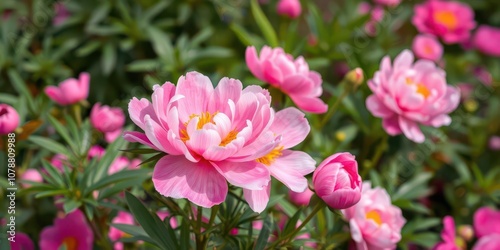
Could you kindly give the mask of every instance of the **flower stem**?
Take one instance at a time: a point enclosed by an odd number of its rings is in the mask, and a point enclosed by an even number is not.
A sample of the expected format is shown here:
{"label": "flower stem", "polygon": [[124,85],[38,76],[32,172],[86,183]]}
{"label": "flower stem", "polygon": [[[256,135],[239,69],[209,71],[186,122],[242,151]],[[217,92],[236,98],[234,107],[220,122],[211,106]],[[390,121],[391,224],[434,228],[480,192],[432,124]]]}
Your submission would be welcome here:
{"label": "flower stem", "polygon": [[325,115],[321,121],[320,124],[319,128],[323,128],[330,119],[334,114],[342,101],[349,93],[349,89],[345,87],[344,86],[342,94],[337,98],[335,102],[328,110],[327,114],[325,114]]}

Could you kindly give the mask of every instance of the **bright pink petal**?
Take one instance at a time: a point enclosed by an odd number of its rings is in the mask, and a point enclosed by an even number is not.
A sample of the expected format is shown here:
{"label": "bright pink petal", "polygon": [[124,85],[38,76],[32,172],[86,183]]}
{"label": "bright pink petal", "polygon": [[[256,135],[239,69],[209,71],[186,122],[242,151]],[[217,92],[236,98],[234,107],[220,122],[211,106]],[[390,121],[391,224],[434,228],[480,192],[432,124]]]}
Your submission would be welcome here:
{"label": "bright pink petal", "polygon": [[295,146],[304,140],[307,136],[310,130],[310,127],[304,113],[299,110],[295,108],[287,108],[280,111],[275,114],[274,122],[269,129],[277,135],[282,134],[282,139],[281,144],[287,149]]}
{"label": "bright pink petal", "polygon": [[296,192],[301,192],[305,191],[308,185],[308,181],[304,176],[314,171],[316,162],[307,154],[301,151],[283,150],[281,156],[275,159],[275,160],[269,168],[270,171],[273,176],[293,191]]}
{"label": "bright pink petal", "polygon": [[376,95],[370,95],[366,100],[366,106],[371,113],[375,116],[381,118],[387,118],[393,115],[394,113],[393,111],[389,109],[380,101]]}
{"label": "bright pink petal", "polygon": [[258,213],[261,213],[266,207],[269,201],[271,184],[267,186],[267,187],[262,190],[253,190],[243,189],[244,196],[249,205],[252,210]]}
{"label": "bright pink petal", "polygon": [[178,101],[178,105],[179,115],[182,122],[188,122],[190,115],[199,115],[208,110],[208,104],[213,93],[214,89],[212,84],[209,78],[197,72],[188,72],[185,77],[181,76],[178,81],[176,90],[176,94],[182,95],[186,97]]}
{"label": "bright pink petal", "polygon": [[257,54],[257,52],[254,46],[250,46],[246,48],[245,57],[246,63],[250,71],[259,79],[264,81],[264,77],[262,73],[261,64]]}
{"label": "bright pink petal", "polygon": [[415,142],[420,143],[424,142],[425,141],[425,137],[418,126],[416,122],[409,120],[401,116],[399,118],[399,125],[401,129],[407,138]]}
{"label": "bright pink petal", "polygon": [[146,135],[146,134],[140,132],[132,131],[126,131],[125,133],[124,131],[123,138],[126,140],[130,142],[137,142],[152,148],[159,151],[161,150],[154,145],[153,145]]}
{"label": "bright pink petal", "polygon": [[269,170],[265,166],[254,161],[236,163],[234,162],[223,161],[221,162],[211,163],[218,171],[222,175],[226,178],[227,181],[233,185],[247,189],[254,190],[261,190],[270,183],[270,179]]}
{"label": "bright pink petal", "polygon": [[68,104],[64,97],[62,95],[61,90],[57,87],[53,86],[49,86],[45,88],[45,92],[48,97],[54,101],[61,105],[66,105]]}
{"label": "bright pink petal", "polygon": [[324,113],[328,110],[328,106],[319,98],[318,97],[314,97],[295,95],[291,95],[293,96],[290,96],[293,101],[297,106],[299,108],[307,112],[312,113],[320,114]]}
{"label": "bright pink petal", "polygon": [[382,122],[382,125],[385,131],[390,135],[394,136],[402,133],[402,131],[399,124],[398,117],[397,115],[393,115],[393,116],[388,118],[384,118]]}

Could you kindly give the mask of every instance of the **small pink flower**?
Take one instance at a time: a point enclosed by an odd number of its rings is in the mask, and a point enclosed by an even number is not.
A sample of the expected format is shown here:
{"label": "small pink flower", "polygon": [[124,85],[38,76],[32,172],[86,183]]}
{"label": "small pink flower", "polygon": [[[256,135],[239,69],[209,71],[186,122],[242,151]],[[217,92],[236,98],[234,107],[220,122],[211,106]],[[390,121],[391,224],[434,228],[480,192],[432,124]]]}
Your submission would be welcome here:
{"label": "small pink flower", "polygon": [[130,162],[127,157],[123,156],[119,156],[112,162],[108,170],[108,175],[111,175],[129,167],[130,167]]}
{"label": "small pink flower", "polygon": [[105,140],[107,143],[111,143],[113,142],[122,135],[123,132],[122,129],[117,129],[117,130],[109,132],[105,132],[104,135]]}
{"label": "small pink flower", "polygon": [[473,223],[475,233],[478,238],[488,235],[493,234],[500,234],[500,211],[497,211],[489,207],[482,207],[477,210],[474,214]]}
{"label": "small pink flower", "polygon": [[54,225],[46,227],[41,231],[39,245],[41,250],[49,250],[58,249],[65,245],[66,249],[77,250],[92,250],[94,237],[92,230],[86,221],[84,214],[80,210],[76,210],[66,215],[64,218],[56,218],[54,221]]}
{"label": "small pink flower", "polygon": [[488,142],[489,147],[491,150],[500,151],[500,136],[491,136],[489,140],[489,144]]}
{"label": "small pink flower", "polygon": [[380,5],[376,5],[372,7],[368,2],[361,2],[358,7],[358,13],[362,15],[365,15],[370,13],[370,19],[365,25],[365,29],[366,33],[370,36],[375,36],[377,33],[377,26],[382,20],[385,14],[384,8]]}
{"label": "small pink flower", "polygon": [[415,54],[418,58],[431,60],[436,62],[442,58],[443,52],[443,47],[437,39],[433,36],[424,34],[419,34],[421,35],[417,35],[413,41],[412,49]]}
{"label": "small pink flower", "polygon": [[[166,220],[164,219],[170,216],[170,213],[168,211],[160,210],[156,212],[158,216],[161,220]],[[175,229],[178,225],[177,220],[174,216],[171,216],[169,222],[170,226]]]}
{"label": "small pink flower", "polygon": [[321,75],[314,71],[310,71],[307,63],[301,55],[295,61],[292,56],[284,52],[282,48],[277,48],[273,49],[267,46],[262,48],[258,56],[255,47],[251,46],[246,48],[246,63],[250,70],[257,78],[270,84],[288,95],[299,108],[307,112],[314,113],[323,113],[327,111],[328,107],[320,98],[322,91],[322,82]]}
{"label": "small pink flower", "polygon": [[292,202],[293,203],[298,206],[305,206],[309,205],[310,200],[314,193],[308,188],[303,192],[295,192],[291,190],[289,192],[290,199]]}
{"label": "small pink flower", "polygon": [[[41,174],[35,169],[28,169],[21,175],[21,179],[24,180],[28,181],[39,182],[39,183],[43,182],[43,178]],[[32,185],[25,183],[24,182],[23,187],[28,188]]]}
{"label": "small pink flower", "polygon": [[491,86],[493,82],[493,78],[490,72],[484,67],[478,66],[473,69],[473,73],[476,78],[483,84],[487,86]]}
{"label": "small pink flower", "polygon": [[341,211],[345,217],[349,222],[352,240],[356,243],[357,249],[394,249],[396,245],[401,239],[401,230],[406,221],[403,217],[400,208],[392,205],[390,197],[386,191],[380,187],[372,188],[370,182],[363,182],[361,198],[357,204]]}
{"label": "small pink flower", "polygon": [[474,90],[474,85],[467,83],[460,83],[456,85],[460,91],[461,96],[461,100],[464,101],[470,99]]}
{"label": "small pink flower", "polygon": [[16,232],[15,238],[15,242],[10,242],[10,244],[11,250],[33,250],[36,248],[35,247],[33,242],[27,234],[20,232]]}
{"label": "small pink flower", "polygon": [[111,132],[118,130],[122,128],[125,122],[125,116],[121,108],[114,107],[110,107],[106,105],[102,106],[100,103],[96,103],[93,107],[91,111],[90,118],[91,124],[99,131],[104,133]]}
{"label": "small pink flower", "polygon": [[373,1],[377,4],[388,6],[391,7],[395,7],[400,4],[402,0],[375,0]]}
{"label": "small pink flower", "polygon": [[381,63],[380,70],[376,72],[373,78],[368,81],[368,85],[374,94],[370,95],[366,100],[366,105],[369,111],[375,116],[383,119],[382,126],[389,135],[397,135],[403,133],[409,139],[418,143],[424,142],[425,138],[418,125],[420,124],[428,126],[437,127],[451,124],[451,119],[447,114],[456,109],[460,100],[460,94],[458,89],[447,85],[444,71],[436,67],[433,62],[423,59],[414,62],[413,54],[407,49],[397,56],[392,66],[388,56],[384,57]]}
{"label": "small pink flower", "polygon": [[85,100],[88,96],[90,79],[90,75],[88,73],[84,72],[80,74],[79,79],[71,78],[64,81],[59,84],[59,87],[53,86],[49,86],[45,88],[45,92],[50,99],[63,106],[74,104],[80,101]]}
{"label": "small pink flower", "polygon": [[500,28],[493,27],[485,25],[481,25],[476,31],[473,40],[474,47],[483,53],[491,56],[500,57],[500,46],[498,46],[498,41],[500,41]]}
{"label": "small pink flower", "polygon": [[472,249],[473,250],[496,250],[500,249],[500,234],[491,234],[489,235],[488,235],[479,239],[475,244]]}
{"label": "small pink flower", "polygon": [[331,208],[336,209],[343,209],[348,208],[356,204],[361,199],[361,187],[362,183],[360,175],[358,173],[358,166],[354,156],[349,153],[338,153],[329,157],[322,162],[314,172],[313,177],[313,183],[316,194]]}
{"label": "small pink flower", "polygon": [[5,104],[0,104],[0,135],[5,135],[10,133],[14,131],[18,126],[20,122],[20,120],[19,115],[15,109],[9,105]]}
{"label": "small pink flower", "polygon": [[277,12],[278,14],[287,16],[293,19],[297,18],[301,14],[302,10],[301,5],[299,0],[280,0],[277,5]]}
{"label": "small pink flower", "polygon": [[60,172],[64,171],[64,165],[69,166],[68,160],[66,156],[62,154],[58,153],[51,158],[50,163],[52,165],[57,168]]}
{"label": "small pink flower", "polygon": [[463,3],[454,1],[428,1],[415,6],[414,11],[415,13],[412,19],[412,22],[420,32],[434,35],[442,38],[445,43],[450,44],[465,42],[469,39],[471,30],[476,26],[474,19],[474,12],[469,6]]}
{"label": "small pink flower", "polygon": [[56,3],[54,6],[55,15],[53,20],[53,24],[54,26],[58,26],[60,25],[68,19],[71,15],[71,14],[67,9],[64,3]]}
{"label": "small pink flower", "polygon": [[[110,226],[108,236],[114,243],[115,241],[114,248],[115,250],[119,250],[123,249],[123,243],[121,242],[115,242],[119,240],[119,239],[127,236],[127,234],[112,226]],[[111,222],[113,224],[119,224],[134,225],[135,223],[133,216],[130,213],[122,211],[119,211],[116,217],[115,216]]]}
{"label": "small pink flower", "polygon": [[450,216],[445,216],[443,220],[443,225],[444,225],[443,229],[441,233],[442,242],[440,242],[433,247],[433,250],[460,250],[460,248],[456,245],[455,224],[454,219]]}

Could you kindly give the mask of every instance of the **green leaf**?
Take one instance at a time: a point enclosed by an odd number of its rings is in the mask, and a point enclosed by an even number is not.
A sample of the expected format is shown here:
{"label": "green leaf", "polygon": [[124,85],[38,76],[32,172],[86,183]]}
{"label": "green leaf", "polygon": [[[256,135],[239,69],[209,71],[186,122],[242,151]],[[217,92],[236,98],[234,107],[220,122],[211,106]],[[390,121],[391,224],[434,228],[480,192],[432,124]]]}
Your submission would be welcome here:
{"label": "green leaf", "polygon": [[417,198],[422,195],[423,195],[429,191],[429,190],[425,184],[426,184],[426,182],[432,178],[432,174],[430,173],[425,173],[425,172],[418,175],[414,178],[400,186],[398,190],[392,197],[393,200],[404,199],[410,199]]}
{"label": "green leaf", "polygon": [[135,72],[152,71],[159,69],[160,65],[160,63],[155,59],[146,59],[142,60],[138,60],[134,61],[126,66],[127,70],[131,72]]}
{"label": "green leaf", "polygon": [[175,58],[174,57],[174,50],[172,46],[170,38],[162,31],[154,27],[149,27],[146,32],[148,32],[149,36],[150,36],[153,47],[154,50],[159,57],[163,57],[171,59]]}
{"label": "green leaf", "polygon": [[91,192],[102,188],[111,184],[117,184],[118,182],[129,181],[138,179],[143,180],[147,178],[148,178],[151,173],[151,169],[140,169],[138,170],[131,170],[121,171],[112,175],[104,177],[101,180],[87,188],[84,192],[85,196]]}
{"label": "green leaf", "polygon": [[276,33],[271,25],[269,21],[263,12],[257,0],[251,0],[251,8],[252,14],[257,24],[261,30],[264,36],[271,47],[275,47],[279,46],[278,38],[277,37]]}
{"label": "green leaf", "polygon": [[51,139],[45,137],[33,135],[32,135],[27,139],[37,145],[50,151],[54,153],[59,153],[64,155],[68,155],[69,153],[66,147],[65,147],[61,144]]}
{"label": "green leaf", "polygon": [[42,164],[44,168],[48,173],[48,177],[59,187],[61,188],[65,188],[66,186],[62,177],[62,176],[58,170],[53,166],[45,160],[42,160]]}
{"label": "green leaf", "polygon": [[302,208],[301,208],[296,211],[296,212],[287,222],[281,235],[283,235],[281,236],[287,235],[293,231],[297,228],[297,223],[300,218],[302,212]]}
{"label": "green leaf", "polygon": [[0,102],[12,105],[16,104],[18,100],[14,95],[12,95],[5,93],[0,93]]}
{"label": "green leaf", "polygon": [[256,242],[255,247],[254,249],[259,250],[263,250],[266,246],[268,242],[268,239],[272,230],[273,226],[273,220],[272,216],[268,214],[264,221],[263,225]]}
{"label": "green leaf", "polygon": [[133,225],[125,224],[112,224],[109,226],[114,227],[121,231],[133,236],[140,237],[147,239],[146,241],[152,244],[155,244],[155,241],[151,239],[141,227]]}
{"label": "green leaf", "polygon": [[116,65],[117,58],[116,51],[116,47],[111,43],[107,43],[103,48],[103,52],[101,60],[102,67],[103,72],[105,75],[109,75],[114,69]]}
{"label": "green leaf", "polygon": [[63,208],[65,213],[67,214],[75,210],[82,205],[82,202],[71,199],[72,200],[66,200],[68,201],[64,202]]}
{"label": "green leaf", "polygon": [[157,153],[158,151],[154,149],[148,148],[137,148],[133,149],[124,149],[120,151],[132,153],[135,154],[148,154]]}
{"label": "green leaf", "polygon": [[30,111],[35,113],[36,109],[34,103],[33,98],[23,79],[21,77],[18,72],[13,69],[9,69],[7,72],[8,75],[13,87],[17,90],[16,91],[25,97],[28,103],[28,108],[29,106]]}
{"label": "green leaf", "polygon": [[53,126],[58,134],[62,137],[69,146],[73,149],[75,148],[73,143],[74,141],[69,135],[68,130],[56,119],[53,116],[49,115],[48,117],[49,121]]}
{"label": "green leaf", "polygon": [[163,249],[176,249],[180,248],[176,245],[177,240],[173,231],[167,223],[163,223],[156,214],[151,214],[141,201],[140,201],[134,196],[128,192],[126,192],[125,197],[128,205],[134,217],[139,223],[143,228],[146,233],[153,239],[157,246]]}

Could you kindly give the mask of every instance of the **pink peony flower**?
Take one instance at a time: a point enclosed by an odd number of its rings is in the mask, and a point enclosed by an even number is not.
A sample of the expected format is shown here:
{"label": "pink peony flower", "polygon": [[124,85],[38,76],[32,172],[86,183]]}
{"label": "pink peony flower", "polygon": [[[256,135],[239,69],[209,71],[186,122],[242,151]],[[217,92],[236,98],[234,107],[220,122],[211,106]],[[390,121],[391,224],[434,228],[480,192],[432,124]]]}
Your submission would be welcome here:
{"label": "pink peony flower", "polygon": [[491,136],[489,140],[489,142],[488,144],[490,149],[492,150],[499,151],[500,149],[500,136]]}
{"label": "pink peony flower", "polygon": [[257,78],[270,84],[288,95],[299,108],[307,112],[314,113],[323,113],[327,111],[328,107],[320,98],[322,91],[322,80],[320,74],[314,71],[310,71],[307,63],[301,55],[295,61],[290,54],[286,54],[281,47],[273,49],[267,46],[263,47],[259,56],[256,51],[255,47],[251,46],[246,48],[246,63],[250,70]]}
{"label": "pink peony flower", "polygon": [[30,238],[27,234],[20,232],[16,232],[15,238],[15,242],[10,242],[10,244],[11,250],[34,250],[35,248],[33,241]]}
{"label": "pink peony flower", "polygon": [[300,1],[298,0],[280,0],[277,5],[277,12],[278,14],[287,16],[293,19],[297,18],[301,14],[302,10]]}
{"label": "pink peony flower", "polygon": [[498,41],[500,41],[500,28],[493,27],[485,25],[481,25],[476,31],[473,40],[473,46],[483,53],[491,56],[500,57],[500,46],[498,46]]}
{"label": "pink peony flower", "polygon": [[474,215],[473,222],[474,230],[478,238],[492,234],[500,234],[500,211],[497,211],[489,207],[482,207],[477,210]]}
{"label": "pink peony flower", "polygon": [[374,94],[370,95],[366,101],[366,105],[369,111],[375,116],[383,119],[382,125],[387,133],[394,136],[403,133],[409,139],[418,143],[424,142],[425,138],[418,125],[419,124],[436,127],[451,124],[451,119],[447,114],[456,109],[460,100],[460,94],[458,89],[447,85],[444,71],[438,68],[430,61],[421,59],[413,63],[414,59],[413,55],[410,51],[406,50],[399,55],[395,59],[392,66],[389,57],[386,57],[382,60],[380,70],[376,72],[373,78],[368,81],[368,85]]}
{"label": "pink peony flower", "polygon": [[[307,154],[301,151],[296,151],[288,150],[303,141],[306,137],[310,130],[309,124],[303,113],[297,109],[292,107],[281,110],[275,114],[275,119],[269,130],[274,134],[282,134],[281,142],[269,153],[255,160],[269,170],[270,175],[276,178],[291,190],[295,192],[302,192],[306,190],[308,185],[308,181],[304,176],[314,171],[316,162]],[[271,184],[262,190],[254,190],[244,189],[244,196],[253,210],[260,213],[265,209],[269,199]]]}
{"label": "pink peony flower", "polygon": [[308,188],[303,192],[295,192],[291,190],[290,189],[289,194],[291,202],[298,206],[305,206],[309,205],[310,200],[314,193]]}
{"label": "pink peony flower", "polygon": [[15,109],[9,105],[5,104],[0,104],[0,135],[5,135],[10,133],[14,131],[18,126],[20,122],[20,120],[19,115]]}
{"label": "pink peony flower", "polygon": [[[121,242],[117,242],[120,238],[127,237],[127,234],[112,226],[111,225],[108,233],[108,237],[114,242],[114,249],[116,250],[120,250],[124,249],[123,243]],[[119,224],[134,225],[135,223],[134,218],[130,213],[122,211],[119,211],[116,217],[115,216],[111,222],[113,224]]]}
{"label": "pink peony flower", "polygon": [[471,30],[476,26],[474,19],[474,12],[469,6],[463,3],[454,1],[428,1],[415,6],[412,22],[421,33],[432,34],[441,38],[442,38],[445,43],[450,44],[465,42],[469,39]]}
{"label": "pink peony flower", "polygon": [[372,7],[368,2],[361,2],[358,7],[358,13],[362,15],[365,15],[370,13],[370,19],[365,25],[365,29],[366,33],[370,36],[375,36],[377,33],[377,26],[382,20],[385,14],[384,8],[382,6],[378,5]]}
{"label": "pink peony flower", "polygon": [[460,250],[459,246],[457,246],[456,241],[455,228],[455,224],[454,219],[450,216],[445,216],[443,220],[443,225],[444,225],[443,229],[441,233],[442,242],[440,242],[433,247],[433,250]]}
{"label": "pink peony flower", "polygon": [[65,245],[66,249],[77,250],[92,250],[94,237],[91,227],[87,223],[84,215],[80,210],[76,210],[66,215],[64,218],[56,218],[54,221],[54,225],[46,227],[41,232],[39,244],[41,250],[49,250],[58,249]]}
{"label": "pink peony flower", "polygon": [[60,25],[68,19],[71,15],[71,14],[67,9],[64,3],[56,3],[54,6],[55,15],[53,20],[53,24],[54,26],[58,26]]}
{"label": "pink peony flower", "polygon": [[443,46],[439,42],[434,36],[423,34],[419,34],[421,35],[417,35],[413,41],[412,49],[416,56],[417,57],[422,59],[426,59],[437,62],[442,58],[443,52]]}
{"label": "pink peony flower", "polygon": [[251,190],[263,190],[270,182],[269,169],[255,160],[270,154],[279,145],[281,135],[268,130],[276,117],[270,105],[270,97],[268,92],[257,86],[249,86],[242,90],[242,84],[239,80],[223,78],[215,89],[208,77],[196,72],[191,72],[184,76],[180,77],[176,86],[167,81],[163,86],[155,85],[151,103],[146,99],[133,98],[129,104],[129,113],[133,122],[146,133],[130,131],[124,133],[124,139],[133,142],[138,142],[168,154],[157,162],[152,177],[155,188],[162,195],[174,198],[185,198],[197,205],[204,207],[211,207],[224,201],[228,191],[227,181],[233,185]]}
{"label": "pink peony flower", "polygon": [[377,4],[388,6],[391,7],[395,7],[400,4],[402,0],[375,0],[373,1]]}
{"label": "pink peony flower", "polygon": [[78,102],[84,100],[88,97],[90,78],[89,74],[85,72],[80,74],[79,79],[70,78],[60,83],[59,87],[53,86],[49,86],[45,88],[45,92],[50,99],[63,106],[77,103]]}
{"label": "pink peony flower", "polygon": [[[28,169],[21,175],[21,179],[24,180],[28,181],[39,182],[39,183],[43,182],[43,178],[41,174],[35,169]],[[31,185],[32,184],[24,183],[21,185],[26,188],[29,188]]]}
{"label": "pink peony flower", "polygon": [[104,133],[116,131],[121,129],[125,122],[125,116],[121,108],[116,108],[110,107],[106,105],[102,106],[100,103],[96,103],[93,107],[91,111],[90,118],[91,124],[99,131]]}
{"label": "pink peony flower", "polygon": [[479,239],[473,247],[472,250],[496,250],[500,249],[500,234],[492,234],[488,235]]}
{"label": "pink peony flower", "polygon": [[362,183],[360,175],[358,173],[358,166],[354,156],[349,153],[338,153],[329,157],[322,162],[314,172],[313,177],[313,183],[316,194],[331,208],[336,209],[343,209],[348,208],[358,203],[361,197],[361,187]]}
{"label": "pink peony flower", "polygon": [[350,226],[351,236],[355,243],[358,249],[394,249],[401,238],[401,230],[406,221],[402,216],[401,209],[391,204],[390,197],[385,190],[379,187],[371,188],[370,182],[363,182],[362,193],[360,201],[355,205],[341,211],[345,217],[349,222]]}

